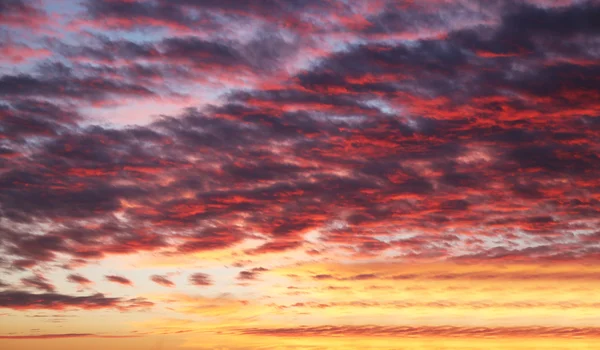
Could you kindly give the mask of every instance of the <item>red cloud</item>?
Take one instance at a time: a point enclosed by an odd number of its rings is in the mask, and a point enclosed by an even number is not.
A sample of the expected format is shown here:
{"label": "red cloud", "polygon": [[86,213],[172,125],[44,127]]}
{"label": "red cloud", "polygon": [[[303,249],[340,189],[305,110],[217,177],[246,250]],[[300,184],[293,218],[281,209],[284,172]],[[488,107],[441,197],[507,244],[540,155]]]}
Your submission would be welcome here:
{"label": "red cloud", "polygon": [[106,275],[105,277],[108,281],[119,284],[129,286],[133,286],[133,282],[128,279],[124,277],[115,275]]}
{"label": "red cloud", "polygon": [[76,274],[69,274],[71,275],[67,276],[67,280],[70,282],[79,284],[83,286],[87,286],[88,285],[93,284],[93,282],[86,278],[80,275]]}
{"label": "red cloud", "polygon": [[37,28],[48,21],[48,16],[44,11],[34,6],[35,2],[24,0],[12,0],[4,2],[0,10],[0,24],[17,28],[22,27]]}
{"label": "red cloud", "polygon": [[164,276],[156,275],[152,275],[150,278],[152,281],[156,283],[165,287],[175,287],[175,284],[166,277]]}
{"label": "red cloud", "polygon": [[268,242],[254,249],[248,251],[249,254],[256,254],[271,253],[280,252],[288,250],[295,249],[301,246],[303,242],[297,241],[276,241],[272,242]]}
{"label": "red cloud", "polygon": [[197,273],[190,275],[189,280],[190,284],[198,286],[209,286],[213,284],[213,282],[209,275],[202,273]]}

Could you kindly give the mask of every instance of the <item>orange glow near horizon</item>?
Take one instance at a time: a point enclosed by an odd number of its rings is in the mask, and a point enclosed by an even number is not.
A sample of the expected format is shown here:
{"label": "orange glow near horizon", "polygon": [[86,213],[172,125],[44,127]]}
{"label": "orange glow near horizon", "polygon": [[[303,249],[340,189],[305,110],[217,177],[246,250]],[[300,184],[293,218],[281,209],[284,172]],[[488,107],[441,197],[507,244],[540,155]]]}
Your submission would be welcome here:
{"label": "orange glow near horizon", "polygon": [[[574,264],[515,264],[363,263],[343,264],[311,262],[297,263],[273,267],[248,283],[221,289],[229,293],[209,292],[182,293],[166,288],[142,296],[155,305],[152,309],[122,313],[117,310],[78,310],[68,307],[63,310],[8,310],[3,317],[3,328],[7,334],[1,338],[7,349],[33,349],[43,343],[45,348],[53,349],[91,342],[90,349],[109,347],[117,349],[171,348],[252,349],[256,348],[293,349],[333,349],[346,348],[377,349],[475,349],[483,347],[494,349],[564,349],[593,348],[600,345],[600,318],[597,314],[600,298],[596,292],[600,286],[600,271],[599,267]],[[25,335],[21,334],[25,327],[32,329]],[[136,276],[135,270],[130,270],[129,276]]]}

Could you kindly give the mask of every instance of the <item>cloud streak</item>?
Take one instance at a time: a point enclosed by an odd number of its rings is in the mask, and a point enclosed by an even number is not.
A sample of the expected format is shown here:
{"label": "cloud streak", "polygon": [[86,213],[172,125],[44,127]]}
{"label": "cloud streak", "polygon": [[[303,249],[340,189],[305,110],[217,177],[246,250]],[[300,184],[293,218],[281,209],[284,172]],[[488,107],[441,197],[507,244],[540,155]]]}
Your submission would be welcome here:
{"label": "cloud streak", "polygon": [[154,305],[153,303],[142,298],[124,299],[112,297],[106,297],[101,293],[85,296],[75,296],[53,293],[35,294],[22,291],[9,290],[0,292],[0,307],[18,310],[29,310],[42,309],[55,310],[78,309],[88,310],[112,308],[125,311],[140,308],[148,308]]}
{"label": "cloud streak", "polygon": [[482,327],[398,327],[373,326],[323,326],[319,327],[278,328],[268,329],[246,329],[241,331],[245,334],[278,336],[309,337],[323,337],[350,336],[373,337],[395,337],[428,338],[433,337],[450,338],[454,337],[467,338],[496,338],[500,337],[507,338],[551,337],[556,338],[597,338],[600,334],[598,328],[576,328],[566,327],[562,328],[542,327],[500,327],[496,328]]}
{"label": "cloud streak", "polygon": [[133,286],[133,282],[130,280],[124,277],[115,275],[108,275],[104,278],[108,281],[118,284],[126,286]]}

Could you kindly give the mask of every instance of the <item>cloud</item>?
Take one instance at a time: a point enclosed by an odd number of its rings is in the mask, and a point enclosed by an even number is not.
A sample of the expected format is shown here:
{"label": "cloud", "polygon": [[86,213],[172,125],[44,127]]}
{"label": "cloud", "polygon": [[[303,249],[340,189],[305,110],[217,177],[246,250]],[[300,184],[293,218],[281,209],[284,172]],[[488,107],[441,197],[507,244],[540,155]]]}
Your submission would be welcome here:
{"label": "cloud", "polygon": [[47,21],[47,14],[41,9],[35,6],[35,1],[19,0],[8,0],[1,3],[0,8],[0,23],[10,27],[25,27],[36,28]]}
{"label": "cloud", "polygon": [[279,241],[272,241],[274,242],[269,242],[249,251],[250,254],[258,254],[269,253],[280,252],[293,249],[300,247],[303,243],[296,241],[297,242]]}
{"label": "cloud", "polygon": [[189,276],[189,280],[190,284],[197,286],[209,286],[213,284],[213,282],[209,275],[208,275],[204,273],[195,273]]}
{"label": "cloud", "polygon": [[[211,1],[199,3],[185,0],[179,1],[158,1],[154,3],[149,3],[125,1],[100,0],[102,1],[86,1],[85,4],[90,21],[95,25],[113,27],[120,25],[126,28],[144,27],[155,28],[167,28],[175,32],[184,32],[196,29],[203,29],[210,32],[230,29],[223,22],[223,17],[228,21],[237,20],[247,24],[258,22],[269,22],[299,29],[310,28],[310,22],[302,19],[302,14],[307,14],[313,11],[327,11],[340,10],[339,4],[335,5],[328,1],[312,1],[306,4],[295,2],[265,1],[258,5],[246,5],[230,1],[221,2]],[[281,20],[288,17],[288,23]]]}
{"label": "cloud", "polygon": [[34,136],[46,137],[55,136],[62,132],[67,131],[69,127],[74,127],[76,122],[81,120],[80,115],[76,112],[65,107],[48,102],[34,99],[25,99],[6,104],[0,104],[0,110],[3,116],[0,124],[7,137],[16,141],[22,141],[24,138]]}
{"label": "cloud", "polygon": [[4,61],[9,63],[16,64],[22,63],[30,60],[43,58],[51,55],[51,51],[45,49],[33,48],[26,45],[12,42],[4,42],[0,44],[0,52],[3,56],[0,60]]}
{"label": "cloud", "polygon": [[78,274],[71,274],[67,276],[67,280],[70,282],[78,284],[82,286],[86,286],[92,284],[93,284],[93,282],[85,277]]}
{"label": "cloud", "polygon": [[600,331],[596,328],[552,327],[456,327],[447,326],[443,327],[429,326],[414,327],[406,326],[329,326],[265,329],[255,328],[241,329],[240,331],[244,334],[276,336],[281,337],[289,336],[298,337],[319,337],[350,336],[377,337],[395,337],[428,338],[432,337],[449,338],[459,337],[464,338],[482,338],[495,337],[512,338],[535,337],[573,338],[577,337],[594,338],[598,337]]}
{"label": "cloud", "polygon": [[[302,3],[270,2],[250,7],[231,3],[85,1],[86,20],[98,30],[77,40],[47,40],[25,45],[52,50],[52,59],[6,73],[0,78],[4,98],[0,103],[0,167],[0,248],[10,269],[23,270],[50,263],[68,266],[71,260],[83,264],[118,255],[156,252],[171,258],[240,248],[243,256],[295,251],[323,252],[314,259],[327,258],[329,252],[363,260],[386,256],[402,260],[520,261],[593,259],[598,253],[587,234],[597,231],[598,116],[595,42],[597,6],[592,2],[566,3],[560,6],[528,2],[486,6],[485,11],[476,11],[469,0],[443,4],[435,17],[429,4],[383,2],[368,8],[336,1]],[[218,103],[161,116],[143,125],[115,127],[92,121],[90,109],[134,99],[169,98],[179,86],[197,83],[204,76],[219,80],[227,89]],[[246,37],[225,33],[193,36],[184,31],[232,19],[262,24]],[[146,41],[130,35],[110,35],[102,30],[122,22],[125,31],[136,28],[152,29]],[[333,48],[299,39],[307,31],[341,44]],[[253,81],[243,89],[225,78],[249,73]],[[260,77],[277,66],[286,71],[273,83]],[[19,1],[6,12],[23,11]],[[154,35],[161,26],[171,28],[158,36]],[[261,245],[247,244],[259,237]],[[317,11],[319,20],[307,20]]]}
{"label": "cloud", "polygon": [[247,281],[252,280],[256,280],[261,273],[269,270],[261,267],[257,267],[250,270],[242,271],[239,272],[237,278],[238,280]]}
{"label": "cloud", "polygon": [[38,309],[57,310],[80,309],[86,310],[103,309],[117,309],[123,311],[138,309],[143,309],[152,307],[153,303],[141,298],[125,299],[113,297],[109,298],[100,293],[86,296],[75,296],[53,293],[35,294],[22,291],[9,290],[0,292],[0,307],[18,310],[33,310]]}
{"label": "cloud", "polygon": [[105,277],[108,281],[119,284],[127,286],[133,286],[133,282],[130,280],[124,277],[115,275],[106,275]]}
{"label": "cloud", "polygon": [[[95,78],[79,77],[75,76],[67,67],[58,64],[43,68],[46,72],[47,76],[36,76],[25,74],[0,76],[0,92],[5,96],[11,96],[15,98],[40,97],[45,98],[68,98],[81,101],[85,101],[89,103],[103,103],[115,96],[136,97],[150,97],[155,93],[143,86],[100,78],[94,79]],[[57,71],[53,75],[51,71]]]}
{"label": "cloud", "polygon": [[137,335],[105,335],[101,334],[81,333],[68,333],[64,334],[43,334],[21,335],[14,335],[0,336],[0,339],[13,340],[24,340],[47,339],[51,339],[74,338],[104,338],[108,339],[123,338],[129,338],[140,337]]}
{"label": "cloud", "polygon": [[167,287],[174,287],[175,285],[174,283],[165,276],[157,275],[152,275],[150,278],[152,281],[162,286]]}
{"label": "cloud", "polygon": [[56,288],[53,284],[49,283],[48,279],[41,275],[37,274],[37,275],[30,277],[20,279],[22,283],[26,286],[49,292],[53,292]]}
{"label": "cloud", "polygon": [[85,4],[88,16],[90,21],[105,22],[109,27],[119,25],[130,27],[142,26],[147,25],[151,26],[155,25],[168,27],[178,29],[193,23],[195,19],[186,15],[183,9],[170,6],[160,5],[156,6],[150,3],[102,0],[103,1],[86,1]]}
{"label": "cloud", "polygon": [[251,303],[248,300],[236,299],[227,294],[223,294],[214,298],[184,295],[174,295],[175,308],[178,312],[195,315],[202,315],[205,317],[220,317],[224,322],[233,321],[235,325],[241,321],[245,321],[262,313],[265,310],[259,305]]}

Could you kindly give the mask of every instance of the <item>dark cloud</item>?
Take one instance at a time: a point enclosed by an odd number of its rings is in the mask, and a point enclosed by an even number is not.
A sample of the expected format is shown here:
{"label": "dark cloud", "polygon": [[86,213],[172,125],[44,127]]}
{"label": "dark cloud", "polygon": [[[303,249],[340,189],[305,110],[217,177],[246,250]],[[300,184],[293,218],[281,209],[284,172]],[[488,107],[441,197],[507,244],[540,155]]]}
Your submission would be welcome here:
{"label": "dark cloud", "polygon": [[202,273],[195,273],[189,276],[189,280],[190,284],[197,286],[209,286],[213,284],[213,282],[209,275]]}
{"label": "dark cloud", "polygon": [[[403,2],[391,1],[386,3],[385,7],[377,14],[366,17],[367,25],[362,28],[363,32],[372,36],[381,37],[397,37],[412,38],[421,35],[433,35],[446,32],[450,29],[480,22],[489,19],[489,15],[482,11],[478,11],[481,7],[470,6],[468,1],[457,1],[432,4],[428,1],[416,2]],[[491,9],[499,5],[489,1],[480,1],[479,5]]]}
{"label": "dark cloud", "polygon": [[539,35],[569,37],[580,34],[596,34],[600,33],[600,25],[598,21],[600,18],[600,7],[595,1],[584,1],[579,4],[549,9],[545,9],[537,6],[529,5],[520,6],[512,11],[504,17],[501,31],[505,31],[512,30],[513,33],[521,33],[521,35],[532,36]]}
{"label": "dark cloud", "polygon": [[35,275],[35,276],[24,278],[21,279],[21,282],[26,286],[41,290],[48,292],[53,292],[56,288],[53,284],[49,283],[48,279],[41,275]]}
{"label": "dark cloud", "polygon": [[127,286],[133,286],[133,282],[130,280],[124,277],[115,275],[108,275],[104,277],[109,281],[111,282]]}
{"label": "dark cloud", "polygon": [[[67,131],[69,127],[74,127],[76,122],[82,118],[75,112],[49,102],[36,100],[24,99],[26,100],[18,100],[6,105],[0,104],[0,113],[2,117],[0,121],[0,131],[9,138],[17,141],[27,137],[36,136],[44,136],[48,137],[55,136],[63,132]],[[16,154],[12,151],[5,149],[4,154],[9,155]]]}
{"label": "dark cloud", "polygon": [[67,280],[70,282],[78,284],[82,286],[86,286],[92,284],[93,284],[93,282],[85,277],[78,274],[71,274],[67,276]]}
{"label": "dark cloud", "polygon": [[331,6],[330,2],[322,0],[315,0],[306,2],[293,0],[291,1],[266,0],[260,3],[255,4],[247,3],[240,3],[234,0],[216,1],[218,0],[210,0],[200,3],[188,0],[176,0],[168,3],[180,5],[213,10],[228,11],[250,15],[260,14],[266,17],[276,17],[284,13],[288,13],[297,14],[302,11],[315,10],[321,10]]}
{"label": "dark cloud", "polygon": [[134,1],[118,1],[108,0],[90,1],[85,2],[90,21],[97,25],[113,27],[119,24],[128,28],[135,27],[149,27],[168,28],[174,31],[184,31],[188,29],[203,29],[211,31],[228,29],[223,22],[222,18],[246,22],[259,20],[266,21],[279,26],[304,29],[313,24],[302,18],[301,14],[321,14],[325,11],[342,10],[342,4],[323,0],[305,2],[297,1],[285,1],[269,0],[254,4],[248,4],[231,1],[208,1],[198,2],[185,0],[148,2]]}
{"label": "dark cloud", "polygon": [[238,274],[237,279],[240,280],[245,281],[256,280],[261,273],[269,270],[261,267],[257,267],[259,268],[254,268],[250,270],[240,271]]}
{"label": "dark cloud", "polygon": [[274,242],[269,242],[249,251],[248,253],[253,254],[274,253],[299,248],[302,244],[302,242],[294,241],[272,241]]}
{"label": "dark cloud", "polygon": [[109,26],[116,26],[118,23],[122,25],[128,23],[130,27],[157,24],[175,28],[182,28],[195,22],[194,17],[186,15],[183,8],[166,5],[133,1],[119,1],[103,0],[101,1],[86,1],[84,4],[90,19],[103,23]]}
{"label": "dark cloud", "polygon": [[215,66],[235,66],[240,64],[244,59],[236,50],[226,45],[218,43],[205,41],[194,37],[185,37],[183,38],[170,38],[165,40],[162,45],[164,46],[164,56],[167,58],[182,58],[189,59],[192,64]]}
{"label": "dark cloud", "polygon": [[128,97],[148,97],[155,94],[146,87],[124,82],[99,78],[77,77],[67,68],[63,66],[51,65],[43,68],[44,75],[36,76],[26,74],[12,75],[4,75],[0,77],[0,93],[4,96],[22,97],[67,98],[92,103],[101,103],[117,96]]}
{"label": "dark cloud", "polygon": [[319,280],[323,280],[334,279],[334,277],[332,275],[328,274],[321,274],[313,276],[314,279]]}
{"label": "dark cloud", "polygon": [[145,58],[150,59],[160,55],[157,48],[152,43],[139,43],[123,40],[112,40],[104,36],[95,37],[95,43],[84,46],[69,45],[61,42],[51,42],[52,45],[65,56],[75,59],[81,59],[85,58],[102,62],[106,62],[115,61],[119,59],[126,60],[132,60]]}
{"label": "dark cloud", "polygon": [[0,307],[18,310],[27,310],[44,309],[55,310],[78,309],[90,310],[97,309],[107,309],[112,308],[124,311],[142,308],[148,308],[153,306],[153,303],[141,298],[127,299],[118,298],[114,297],[110,298],[106,297],[102,294],[97,294],[86,296],[72,296],[61,294],[52,293],[36,294],[20,291],[9,291],[0,292]]}
{"label": "dark cloud", "polygon": [[150,278],[152,281],[162,286],[167,287],[174,287],[175,285],[174,283],[165,276],[157,275],[152,275]]}
{"label": "dark cloud", "polygon": [[[511,1],[475,12],[468,2],[444,3],[434,17],[432,4],[413,2],[403,9],[387,1],[355,22],[332,19],[331,10],[345,19],[353,5],[336,1],[298,2],[272,1],[251,5],[235,2],[85,1],[89,25],[114,27],[121,20],[123,29],[168,27],[172,29],[145,42],[128,35],[89,35],[77,42],[44,41],[59,56],[23,72],[17,69],[0,77],[0,230],[0,248],[9,268],[25,270],[51,262],[83,264],[112,255],[158,252],[171,256],[231,248],[249,238],[262,238],[261,244],[240,254],[256,255],[304,248],[315,253],[314,244],[334,245],[357,257],[372,257],[391,252],[398,258],[450,258],[465,254],[464,259],[573,259],[596,256],[585,233],[597,232],[598,197],[599,66],[597,62],[598,6],[589,1],[554,8]],[[169,97],[178,86],[215,79],[230,87],[228,78],[250,77],[252,88],[228,89],[216,105],[194,108],[138,126],[118,127],[93,125],[85,108],[132,98]],[[266,22],[245,38],[208,33],[200,38],[184,30],[198,28],[220,16],[222,24],[231,19]],[[361,38],[336,47],[311,46],[298,33],[344,33]],[[430,29],[435,35],[417,36],[410,41],[393,39],[393,35],[410,35]],[[516,240],[533,248],[517,250],[513,245]],[[274,82],[264,77],[283,67]],[[242,271],[241,278],[256,278],[254,271]],[[415,236],[396,236],[400,232],[421,232]],[[306,52],[321,52],[318,60]],[[309,242],[307,233],[320,234]]]}
{"label": "dark cloud", "polygon": [[0,24],[12,27],[27,27],[25,26],[36,28],[38,27],[47,20],[47,16],[45,12],[36,6],[36,2],[28,0],[5,0],[0,5]]}

